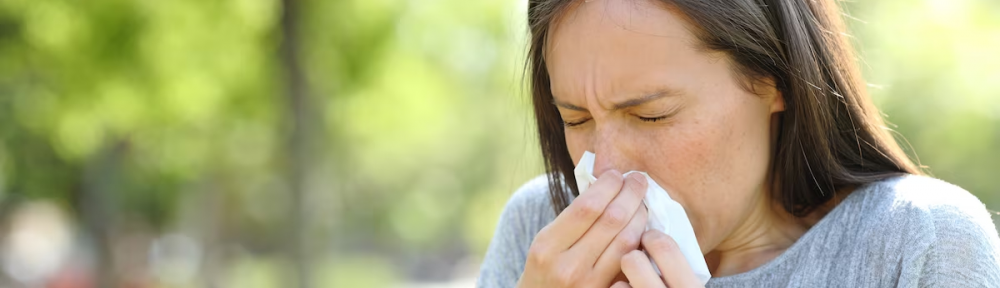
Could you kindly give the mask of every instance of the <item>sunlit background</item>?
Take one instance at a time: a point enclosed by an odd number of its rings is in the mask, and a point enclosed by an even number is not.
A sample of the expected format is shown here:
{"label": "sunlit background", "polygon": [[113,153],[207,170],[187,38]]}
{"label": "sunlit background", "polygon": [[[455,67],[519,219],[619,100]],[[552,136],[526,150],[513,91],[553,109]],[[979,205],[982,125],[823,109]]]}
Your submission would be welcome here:
{"label": "sunlit background", "polygon": [[[305,0],[301,1],[257,0],[0,0],[0,287],[471,287],[502,207],[514,189],[542,171],[522,75],[525,46],[526,0]],[[881,0],[842,2],[875,101],[931,172],[976,194],[993,210],[1000,210],[1000,32],[1000,0]]]}

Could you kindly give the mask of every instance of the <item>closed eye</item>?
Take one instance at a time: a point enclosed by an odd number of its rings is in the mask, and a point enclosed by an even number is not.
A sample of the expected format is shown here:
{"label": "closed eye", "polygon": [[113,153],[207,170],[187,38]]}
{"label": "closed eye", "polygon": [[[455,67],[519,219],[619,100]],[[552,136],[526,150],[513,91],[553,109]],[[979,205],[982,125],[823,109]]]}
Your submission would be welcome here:
{"label": "closed eye", "polygon": [[565,127],[572,127],[581,125],[585,123],[590,120],[590,118],[586,118],[581,120],[573,122],[563,121]]}
{"label": "closed eye", "polygon": [[663,115],[662,113],[661,116],[649,117],[645,117],[641,115],[637,114],[633,114],[635,117],[644,122],[650,122],[648,123],[659,122],[665,120],[674,116],[680,111],[680,107],[675,107]]}
{"label": "closed eye", "polygon": [[641,121],[648,122],[655,122],[666,119],[667,117],[668,116],[654,117],[650,118],[648,117],[637,116]]}

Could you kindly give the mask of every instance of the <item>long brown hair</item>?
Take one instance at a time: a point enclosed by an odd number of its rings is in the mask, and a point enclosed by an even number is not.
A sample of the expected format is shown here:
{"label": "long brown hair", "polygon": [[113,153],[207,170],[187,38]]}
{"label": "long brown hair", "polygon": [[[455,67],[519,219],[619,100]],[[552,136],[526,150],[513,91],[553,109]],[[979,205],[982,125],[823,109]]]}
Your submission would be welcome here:
{"label": "long brown hair", "polygon": [[[874,106],[866,91],[850,45],[844,38],[845,29],[838,6],[831,0],[634,0],[641,1],[660,1],[684,15],[705,50],[724,52],[749,89],[769,78],[784,97],[786,110],[780,114],[780,124],[772,167],[772,195],[789,213],[802,217],[827,202],[842,188],[865,184],[904,174],[921,174],[920,169],[912,163],[886,128],[879,112]],[[529,0],[528,19],[531,36],[527,67],[541,149],[548,175],[553,208],[559,213],[569,204],[569,195],[579,195],[574,177],[562,177],[573,174],[574,165],[566,145],[563,123],[553,101],[543,52],[550,27],[567,7],[579,0]]]}

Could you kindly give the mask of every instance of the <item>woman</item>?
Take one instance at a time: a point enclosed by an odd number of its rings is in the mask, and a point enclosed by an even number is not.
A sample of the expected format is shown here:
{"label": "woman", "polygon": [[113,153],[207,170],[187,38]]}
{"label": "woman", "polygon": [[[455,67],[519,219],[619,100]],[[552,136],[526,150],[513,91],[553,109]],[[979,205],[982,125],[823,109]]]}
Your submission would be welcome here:
{"label": "woman", "polygon": [[[830,0],[530,0],[528,16],[532,36],[529,57],[533,103],[547,175],[524,185],[507,204],[482,267],[479,287],[701,287],[671,238],[655,230],[645,231],[646,212],[641,200],[648,184],[643,177],[621,177],[623,171],[643,170],[685,208],[712,276],[705,287],[886,287],[999,287],[1000,279],[1000,238],[982,202],[961,188],[922,175],[889,134],[867,94],[846,36],[838,7]],[[581,196],[572,172],[584,151],[596,152],[594,175],[599,179]],[[649,259],[663,272],[659,277]]]}

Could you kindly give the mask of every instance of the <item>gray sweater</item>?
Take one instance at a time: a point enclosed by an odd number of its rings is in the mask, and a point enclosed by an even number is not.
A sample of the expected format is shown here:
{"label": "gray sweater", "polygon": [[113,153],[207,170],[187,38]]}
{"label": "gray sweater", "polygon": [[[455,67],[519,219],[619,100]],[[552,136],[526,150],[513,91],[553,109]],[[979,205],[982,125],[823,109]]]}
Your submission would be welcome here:
{"label": "gray sweater", "polygon": [[[705,286],[711,287],[1000,287],[1000,238],[988,212],[982,202],[965,190],[940,180],[919,176],[902,176],[863,186],[848,196],[781,255],[756,269],[736,275],[713,278]],[[483,263],[477,283],[477,287],[514,287],[523,270],[527,251],[536,233],[556,217],[550,205],[546,178],[540,176],[521,187],[511,198],[505,207]]]}

